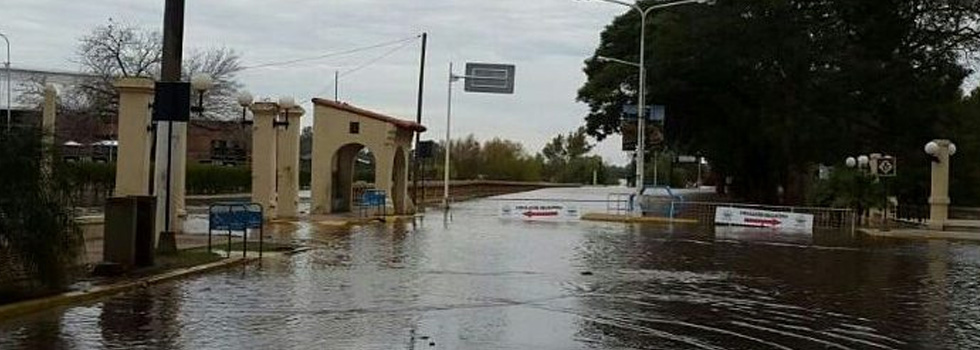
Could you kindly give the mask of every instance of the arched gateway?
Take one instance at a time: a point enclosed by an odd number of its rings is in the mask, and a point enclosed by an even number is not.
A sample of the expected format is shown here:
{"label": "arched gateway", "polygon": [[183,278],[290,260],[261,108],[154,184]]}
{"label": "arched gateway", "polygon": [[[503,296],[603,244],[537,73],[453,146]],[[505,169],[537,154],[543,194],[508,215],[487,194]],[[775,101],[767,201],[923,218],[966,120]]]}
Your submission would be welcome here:
{"label": "arched gateway", "polygon": [[313,98],[314,114],[311,189],[312,204],[311,213],[326,214],[350,211],[354,200],[353,191],[354,164],[359,151],[366,147],[373,153],[375,169],[375,188],[386,192],[391,200],[390,204],[395,213],[403,214],[413,210],[413,204],[408,200],[407,189],[409,156],[406,150],[410,150],[414,133],[426,131],[425,127],[415,122],[398,119],[343,103]]}

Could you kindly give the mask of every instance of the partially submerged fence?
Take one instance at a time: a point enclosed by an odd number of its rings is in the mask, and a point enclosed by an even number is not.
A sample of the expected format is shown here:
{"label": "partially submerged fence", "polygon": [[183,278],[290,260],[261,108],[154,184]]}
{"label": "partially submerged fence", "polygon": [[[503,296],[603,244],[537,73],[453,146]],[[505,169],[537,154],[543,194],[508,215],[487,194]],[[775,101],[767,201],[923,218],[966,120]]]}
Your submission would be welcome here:
{"label": "partially submerged fence", "polygon": [[[841,229],[854,230],[857,218],[854,210],[842,208],[816,207],[785,206],[722,202],[704,202],[679,200],[675,197],[645,196],[640,207],[644,216],[649,216],[696,220],[699,224],[710,225],[715,223],[716,212],[719,207],[729,207],[804,214],[814,215],[813,227],[824,229]],[[632,195],[615,193],[609,195],[607,202],[607,213],[626,214],[633,210]]]}

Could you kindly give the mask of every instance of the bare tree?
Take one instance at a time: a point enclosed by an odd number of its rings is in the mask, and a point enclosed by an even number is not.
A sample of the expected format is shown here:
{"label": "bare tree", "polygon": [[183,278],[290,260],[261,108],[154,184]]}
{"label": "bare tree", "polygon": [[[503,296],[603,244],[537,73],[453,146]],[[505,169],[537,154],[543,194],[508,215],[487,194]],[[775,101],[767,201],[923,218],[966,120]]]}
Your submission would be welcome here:
{"label": "bare tree", "polygon": [[242,86],[235,78],[238,72],[242,70],[242,66],[240,62],[240,55],[232,49],[223,47],[191,52],[190,59],[185,59],[183,66],[183,74],[185,80],[198,73],[205,73],[212,77],[214,85],[205,95],[203,120],[227,120],[232,119],[239,115],[240,109],[236,97],[239,90]]}
{"label": "bare tree", "polygon": [[80,64],[83,70],[98,77],[80,84],[80,92],[95,114],[108,121],[114,119],[118,106],[118,96],[113,84],[115,80],[124,77],[145,77],[158,78],[162,53],[162,38],[158,32],[144,30],[132,25],[115,23],[111,18],[106,25],[96,27],[87,35],[80,39],[75,62]]}

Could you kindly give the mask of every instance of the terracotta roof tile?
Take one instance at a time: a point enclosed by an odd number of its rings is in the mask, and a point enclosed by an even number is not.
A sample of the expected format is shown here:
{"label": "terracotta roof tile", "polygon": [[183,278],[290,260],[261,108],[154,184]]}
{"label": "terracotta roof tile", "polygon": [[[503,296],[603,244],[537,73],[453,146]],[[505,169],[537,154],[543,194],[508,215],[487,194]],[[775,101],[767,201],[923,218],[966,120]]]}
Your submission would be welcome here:
{"label": "terracotta roof tile", "polygon": [[364,109],[345,103],[318,98],[313,98],[312,102],[316,105],[342,110],[365,117],[377,120],[394,125],[401,129],[406,129],[412,131],[423,132],[427,130],[426,127],[413,121],[403,120],[375,112]]}

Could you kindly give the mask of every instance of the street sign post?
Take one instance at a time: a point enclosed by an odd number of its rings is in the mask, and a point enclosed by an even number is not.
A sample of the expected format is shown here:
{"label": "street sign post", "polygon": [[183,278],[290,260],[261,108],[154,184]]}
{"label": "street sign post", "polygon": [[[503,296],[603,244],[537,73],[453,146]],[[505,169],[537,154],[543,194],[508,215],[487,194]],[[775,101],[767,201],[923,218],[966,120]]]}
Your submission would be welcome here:
{"label": "street sign post", "polygon": [[[451,149],[452,84],[461,79],[465,79],[464,91],[480,93],[513,94],[514,90],[516,66],[509,64],[467,63],[464,75],[456,75],[453,71],[453,65],[450,61],[447,94],[447,108],[445,148]],[[443,202],[445,213],[448,214],[449,208],[450,152],[444,152],[444,158]],[[449,216],[445,215],[447,221]]]}

